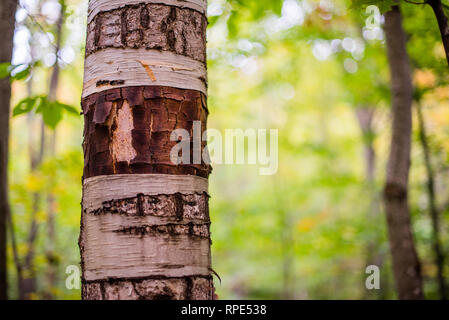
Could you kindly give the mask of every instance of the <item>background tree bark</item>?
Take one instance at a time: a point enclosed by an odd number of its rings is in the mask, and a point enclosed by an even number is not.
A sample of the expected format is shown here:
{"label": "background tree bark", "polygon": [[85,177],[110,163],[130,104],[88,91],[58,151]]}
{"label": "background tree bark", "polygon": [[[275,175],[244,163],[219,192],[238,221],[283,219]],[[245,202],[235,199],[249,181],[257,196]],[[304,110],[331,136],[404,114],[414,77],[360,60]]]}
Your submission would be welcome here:
{"label": "background tree bark", "polygon": [[[55,251],[56,237],[56,205],[55,196],[51,190],[50,190],[47,196],[47,224],[48,236],[46,254],[48,264],[47,277],[47,284],[48,288],[46,294],[48,299],[52,299],[53,297],[52,289],[56,287],[56,279],[58,263],[57,255]],[[56,24],[56,38],[55,54],[57,58],[51,73],[48,97],[49,101],[53,102],[57,100],[57,92],[59,84],[60,73],[59,58],[59,52],[61,48],[63,27],[65,18],[65,0],[60,0],[61,8],[60,15]],[[57,133],[56,128],[49,132],[49,147],[48,152],[50,157],[54,157],[56,152],[56,145]],[[53,174],[49,179],[53,185],[55,178]]]}
{"label": "background tree bark", "polygon": [[412,117],[413,86],[411,76],[411,69],[408,55],[406,49],[406,36],[402,26],[402,16],[398,6],[394,6],[391,11],[385,13],[385,28],[388,57],[391,75],[392,109],[392,135],[390,153],[387,168],[387,173],[384,196],[390,246],[393,263],[393,267],[399,299],[423,299],[422,281],[419,261],[414,244],[411,221],[408,203],[408,181],[410,164]]}
{"label": "background tree bark", "polygon": [[[205,163],[174,165],[170,158],[170,149],[178,143],[169,139],[174,129],[184,129],[194,136],[194,121],[199,121],[204,132],[208,113],[206,102],[206,1],[172,1],[156,5],[149,1],[131,1],[90,0],[89,6],[84,85],[82,105],[85,120],[84,143],[83,207],[80,240],[82,275],[82,299],[214,299],[210,262],[210,225],[208,205],[207,180],[211,170]],[[200,152],[206,146],[202,142]]]}
{"label": "background tree bark", "polygon": [[[381,222],[380,218],[381,196],[376,184],[375,178],[376,174],[376,153],[374,143],[375,134],[374,121],[376,110],[374,107],[360,106],[356,110],[356,114],[359,126],[361,131],[364,148],[365,178],[366,188],[369,192],[370,200],[366,218],[368,222],[373,228],[373,236],[367,241],[366,248],[366,266],[375,265],[381,268],[384,263],[385,258],[385,254],[380,246],[382,241],[380,231],[377,227]],[[387,292],[388,283],[384,275],[381,279],[381,289],[374,292],[379,299],[384,299]],[[365,293],[365,298],[369,298],[370,293],[367,289]],[[364,280],[367,274],[363,273]]]}
{"label": "background tree bark", "polygon": [[444,264],[445,258],[443,248],[441,247],[440,232],[440,213],[437,207],[437,202],[435,190],[435,178],[431,158],[426,129],[424,117],[420,103],[417,101],[416,108],[418,117],[419,131],[419,140],[423,150],[427,179],[427,190],[432,227],[432,244],[435,257],[435,263],[437,267],[437,278],[440,296],[442,300],[446,300],[447,296],[444,272]]}
{"label": "background tree bark", "polygon": [[[0,299],[7,299],[6,257],[6,228],[9,211],[8,192],[8,180],[7,176],[8,158],[9,126],[10,107],[11,87],[9,79],[0,79],[0,170]],[[15,13],[17,5],[17,0],[2,0],[0,3],[0,30],[3,40],[0,49],[0,63],[10,62],[12,55],[15,18]]]}
{"label": "background tree bark", "polygon": [[447,61],[449,65],[449,30],[448,19],[444,11],[443,5],[441,1],[442,0],[427,0],[427,2],[432,8],[436,17],[442,38],[443,45],[445,50]]}

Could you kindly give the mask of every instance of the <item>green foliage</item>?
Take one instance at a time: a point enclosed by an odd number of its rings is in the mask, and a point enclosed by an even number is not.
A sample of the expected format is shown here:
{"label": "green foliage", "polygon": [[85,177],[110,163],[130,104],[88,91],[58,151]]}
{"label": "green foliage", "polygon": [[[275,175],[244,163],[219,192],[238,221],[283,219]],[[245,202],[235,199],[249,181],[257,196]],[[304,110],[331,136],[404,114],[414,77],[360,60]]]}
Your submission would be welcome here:
{"label": "green foliage", "polygon": [[34,110],[37,114],[41,114],[43,118],[44,123],[50,128],[55,129],[63,117],[63,113],[66,112],[72,115],[79,115],[79,113],[75,107],[56,101],[49,101],[47,96],[41,95],[42,96],[29,97],[22,100],[13,108],[13,116],[18,116],[23,114],[28,113]]}
{"label": "green foliage", "polygon": [[[12,65],[9,63],[1,63],[0,66],[0,79],[4,79],[5,78],[10,77],[11,82],[15,80],[23,80],[27,78],[30,74],[31,68],[31,66],[22,64],[16,65]],[[17,72],[17,68],[18,69],[24,66],[27,66],[24,69]]]}
{"label": "green foliage", "polygon": [[[283,0],[230,0],[226,2],[229,4],[229,9],[223,14],[228,16],[227,17],[228,36],[231,38],[236,38],[243,30],[241,29],[243,24],[258,21],[272,14],[279,16],[281,14],[283,5]],[[214,17],[212,25],[216,23],[219,17]]]}
{"label": "green foliage", "polygon": [[[283,1],[261,0],[218,0],[223,10],[221,15],[209,17],[209,127],[222,131],[234,128],[275,128],[279,130],[279,171],[275,176],[263,177],[258,175],[258,166],[215,166],[210,179],[213,267],[223,280],[216,285],[219,298],[276,299],[287,297],[301,299],[394,299],[395,295],[381,196],[390,141],[389,76],[384,40],[365,40],[362,33],[366,17],[363,7],[374,4],[387,11],[390,1],[354,1],[353,10],[347,10],[349,1],[333,0],[333,9],[318,8],[321,1],[307,1],[316,5],[304,18],[304,22],[276,32],[268,22],[281,19]],[[11,129],[10,195],[19,252],[25,252],[35,191],[42,195],[38,213],[39,237],[36,247],[37,297],[44,298],[42,291],[47,290],[46,231],[46,195],[51,191],[56,199],[56,229],[55,254],[59,260],[56,288],[51,288],[58,299],[79,299],[81,291],[65,289],[65,267],[80,264],[78,242],[80,217],[81,177],[83,169],[82,138],[82,122],[70,116],[61,121],[65,113],[79,115],[76,108],[57,102],[50,103],[47,96],[35,96],[22,99],[27,84],[18,81],[13,87],[13,102],[20,100],[14,108]],[[436,193],[440,206],[447,204],[449,156],[449,113],[446,60],[441,53],[441,38],[433,14],[428,6],[404,5],[402,9],[415,76],[424,70],[425,78],[437,78],[429,86],[417,87],[415,98],[422,102],[428,125],[429,142],[438,183]],[[427,297],[438,298],[431,244],[431,227],[426,198],[425,167],[415,131],[410,174],[410,203],[418,252],[422,263]],[[57,155],[48,157],[31,173],[29,149],[38,149],[40,133],[35,116],[19,117],[30,112],[38,113],[49,127],[57,126]],[[62,68],[60,93],[69,104],[78,105],[82,84],[82,54],[72,65]],[[324,41],[328,46],[333,40],[356,39],[364,44],[363,54],[356,55],[340,46],[325,59],[318,61],[313,52],[315,42]],[[373,254],[380,260],[382,278],[381,291],[364,291],[365,269],[368,257]],[[373,131],[362,135],[355,113],[360,106],[375,109]],[[373,183],[366,180],[365,146],[373,143],[376,168]],[[50,67],[33,68],[35,92],[45,92]],[[11,297],[17,297],[15,271],[10,247],[8,271]],[[448,205],[441,214],[442,230],[447,230],[449,211]],[[344,63],[349,59],[358,66],[356,71],[348,72]],[[11,65],[1,64],[0,75],[9,76]],[[443,231],[442,242],[447,253],[449,233]],[[79,5],[78,0],[69,3]]]}
{"label": "green foliage", "polygon": [[0,79],[2,79],[8,77],[10,74],[10,70],[11,64],[9,63],[1,63],[0,66]]}

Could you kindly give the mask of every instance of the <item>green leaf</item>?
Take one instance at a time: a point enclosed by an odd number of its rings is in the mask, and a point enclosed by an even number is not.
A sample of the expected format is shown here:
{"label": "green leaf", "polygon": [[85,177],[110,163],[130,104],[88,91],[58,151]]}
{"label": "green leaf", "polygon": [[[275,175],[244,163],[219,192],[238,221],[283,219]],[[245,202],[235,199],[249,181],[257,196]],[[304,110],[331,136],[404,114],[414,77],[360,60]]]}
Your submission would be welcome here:
{"label": "green leaf", "polygon": [[282,14],[283,3],[285,2],[278,0],[277,0],[276,1],[270,0],[271,6],[272,4],[272,9],[275,14],[279,16]]}
{"label": "green leaf", "polygon": [[70,105],[65,104],[57,102],[56,102],[59,106],[70,114],[78,116],[80,115],[80,113],[78,109]]}
{"label": "green leaf", "polygon": [[24,65],[26,64],[12,65],[9,63],[1,63],[0,66],[0,79],[5,79],[3,78],[11,77],[10,81],[12,82],[15,80],[22,80],[26,78],[30,74],[31,70],[31,66],[28,65],[24,70],[20,71],[14,75],[11,75],[16,69],[22,66],[26,66]]}
{"label": "green leaf", "polygon": [[209,27],[210,27],[214,26],[221,16],[222,15],[218,15],[216,16],[212,16],[208,17]]}
{"label": "green leaf", "polygon": [[3,79],[9,76],[10,74],[10,72],[11,64],[8,62],[4,63],[0,63],[0,79]]}
{"label": "green leaf", "polygon": [[56,101],[52,102],[48,101],[47,96],[41,96],[35,113],[41,113],[45,124],[52,129],[55,129],[62,119],[63,117],[63,112],[65,111],[73,115],[79,115],[78,111],[75,107]]}
{"label": "green leaf", "polygon": [[[27,68],[17,73],[13,76],[11,78],[11,82],[15,80],[22,80],[28,77],[31,71],[31,69],[29,65]],[[19,66],[15,66],[14,69],[15,69]]]}
{"label": "green leaf", "polygon": [[37,112],[42,114],[43,120],[45,124],[46,125],[52,129],[55,129],[56,127],[62,119],[62,110],[64,110],[55,103],[52,103],[45,99],[41,103],[36,111]]}
{"label": "green leaf", "polygon": [[238,32],[238,25],[237,21],[238,19],[238,15],[236,11],[232,10],[228,19],[227,22],[228,29],[229,35],[230,38],[234,38],[237,36]]}
{"label": "green leaf", "polygon": [[13,109],[13,117],[30,112],[32,111],[38,99],[40,99],[40,97],[31,97],[21,100]]}

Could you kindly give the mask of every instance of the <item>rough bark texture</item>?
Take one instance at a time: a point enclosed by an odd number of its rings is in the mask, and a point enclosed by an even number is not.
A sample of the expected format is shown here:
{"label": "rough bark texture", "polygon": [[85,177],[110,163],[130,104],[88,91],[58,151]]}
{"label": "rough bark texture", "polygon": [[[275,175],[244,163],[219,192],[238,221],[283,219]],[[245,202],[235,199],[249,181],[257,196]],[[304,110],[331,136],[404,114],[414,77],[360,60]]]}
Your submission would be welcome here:
{"label": "rough bark texture", "polygon": [[[8,180],[7,176],[8,156],[9,126],[10,105],[11,87],[9,79],[0,79],[0,170],[0,299],[7,299],[6,257],[6,226],[9,209],[8,196]],[[14,27],[15,21],[15,13],[17,5],[17,0],[2,0],[0,3],[0,32],[2,35],[2,45],[0,48],[0,63],[10,62],[12,55]]]}
{"label": "rough bark texture", "polygon": [[412,119],[412,111],[413,89],[411,75],[411,69],[406,48],[406,36],[402,26],[402,17],[399,7],[395,6],[392,10],[385,14],[385,27],[388,57],[391,75],[392,93],[392,114],[393,118],[391,146],[387,169],[387,176],[384,192],[385,206],[387,217],[389,240],[393,263],[393,267],[399,299],[422,299],[423,295],[420,265],[414,244],[411,221],[408,203],[408,182],[410,162]]}
{"label": "rough bark texture", "polygon": [[[126,177],[137,175],[144,179],[164,179],[164,175],[208,178],[211,168],[206,163],[173,165],[170,158],[171,150],[179,141],[170,141],[170,134],[176,129],[185,129],[193,136],[194,121],[201,121],[201,131],[206,130],[207,110],[206,96],[202,91],[193,90],[181,81],[177,83],[188,87],[182,88],[148,83],[131,86],[127,83],[104,83],[96,80],[96,92],[92,94],[85,92],[82,105],[85,122],[83,147],[85,156],[84,179],[84,200],[89,198],[88,192],[101,192],[95,184],[86,187],[88,182],[98,178],[105,183],[107,176],[116,175],[125,188],[114,188],[114,199],[102,202],[101,207],[90,208],[84,201],[81,223],[80,245],[83,274],[82,279],[82,299],[102,300],[123,299],[184,299],[201,300],[214,298],[212,271],[210,264],[210,224],[208,204],[209,195],[205,192],[174,191],[164,184],[153,184],[152,194],[125,187],[129,181]],[[185,63],[196,63],[205,68],[206,54],[206,31],[207,21],[205,15],[195,10],[177,7],[170,0],[170,5],[142,3],[129,5],[124,1],[119,8],[97,13],[88,26],[86,57],[90,58],[105,53],[114,65],[114,56],[129,57],[130,65],[135,64],[136,54],[149,56],[145,60],[155,59],[155,52],[168,52],[179,57],[180,65],[168,65],[163,61],[151,61],[155,66],[140,62],[151,80],[155,83],[156,77],[151,68],[164,68],[176,80],[180,72],[198,69]],[[97,68],[93,79],[105,79],[104,71]],[[118,67],[113,79],[120,79],[122,72]],[[205,149],[205,143],[201,141],[201,150]],[[122,87],[110,89],[110,85]]]}
{"label": "rough bark texture", "polygon": [[[207,111],[206,98],[203,94],[197,91],[155,86],[145,87],[130,87],[111,89],[90,96],[83,100],[82,105],[85,118],[84,140],[84,153],[85,157],[84,178],[101,175],[139,173],[184,174],[195,175],[207,178],[212,168],[204,163],[178,166],[170,162],[170,151],[178,142],[169,140],[172,130],[183,128],[190,132],[192,138],[193,121],[201,121],[202,131],[206,130]],[[206,147],[203,142],[202,148]]]}
{"label": "rough bark texture", "polygon": [[443,6],[441,0],[427,0],[427,2],[432,8],[436,17],[442,38],[443,45],[445,50],[447,61],[449,65],[449,30],[448,19],[444,11]]}
{"label": "rough bark texture", "polygon": [[82,294],[84,299],[91,300],[209,300],[213,299],[214,290],[212,276],[206,277],[194,277],[172,278],[157,277],[151,278],[127,280],[114,279],[102,282],[86,283],[83,286],[83,290]]}
{"label": "rough bark texture", "polygon": [[192,9],[156,4],[143,4],[126,6],[115,10],[99,13],[88,26],[88,35],[86,47],[86,56],[105,48],[142,48],[169,51],[189,57],[202,62],[206,60],[205,40],[207,21],[204,15]]}

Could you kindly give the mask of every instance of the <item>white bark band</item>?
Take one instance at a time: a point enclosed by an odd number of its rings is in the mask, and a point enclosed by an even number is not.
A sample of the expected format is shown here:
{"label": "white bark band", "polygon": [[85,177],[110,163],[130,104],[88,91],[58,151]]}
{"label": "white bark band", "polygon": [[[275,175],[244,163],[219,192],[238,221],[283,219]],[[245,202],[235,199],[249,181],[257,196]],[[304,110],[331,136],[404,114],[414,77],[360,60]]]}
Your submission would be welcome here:
{"label": "white bark band", "polygon": [[149,195],[172,194],[180,193],[183,194],[191,194],[208,192],[208,180],[205,178],[189,175],[146,174],[124,174],[122,175],[96,176],[84,180],[83,187],[83,210],[86,212],[91,212],[102,207],[104,202],[135,197],[139,194]]}
{"label": "white bark band", "polygon": [[92,21],[98,13],[111,10],[118,9],[124,7],[128,5],[134,5],[143,3],[148,4],[158,4],[174,6],[181,8],[189,8],[197,11],[201,13],[206,14],[207,8],[207,0],[94,0],[96,1],[90,0],[88,10],[88,24]]}
{"label": "white bark band", "polygon": [[113,214],[99,215],[83,214],[83,221],[84,229],[82,234],[84,271],[83,276],[86,281],[106,280],[112,278],[127,278],[131,275],[136,278],[156,276],[179,277],[198,275],[206,276],[210,274],[210,244],[209,239],[192,237],[188,235],[139,235],[116,232],[124,227],[149,223],[155,217],[125,217]]}
{"label": "white bark band", "polygon": [[[207,95],[206,81],[207,75],[205,64],[188,57],[182,55],[178,55],[168,51],[148,50],[144,48],[137,49],[121,48],[106,48],[91,54],[85,60],[84,84],[82,98],[86,97],[92,94],[114,88],[136,86],[166,86],[184,89],[188,89],[200,91]],[[101,78],[97,77],[101,74]]]}

